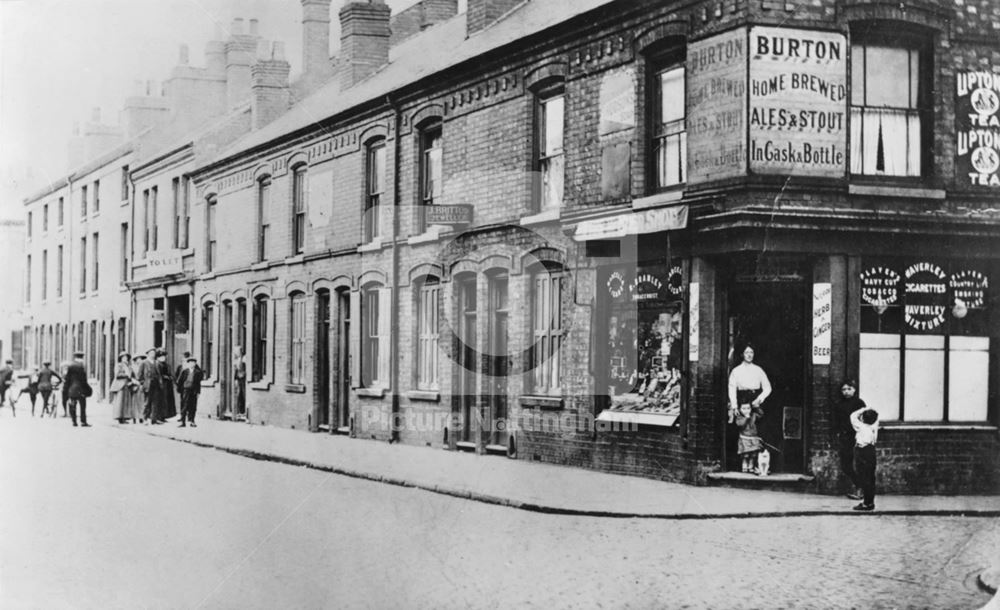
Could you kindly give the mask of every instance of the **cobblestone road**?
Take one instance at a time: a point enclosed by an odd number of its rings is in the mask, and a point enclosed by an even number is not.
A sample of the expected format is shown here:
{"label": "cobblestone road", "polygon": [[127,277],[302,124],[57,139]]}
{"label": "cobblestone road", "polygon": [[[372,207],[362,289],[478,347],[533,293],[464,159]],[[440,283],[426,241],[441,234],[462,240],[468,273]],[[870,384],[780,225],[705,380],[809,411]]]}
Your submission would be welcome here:
{"label": "cobblestone road", "polygon": [[525,607],[550,608],[978,608],[990,599],[974,585],[979,570],[1000,562],[1000,519],[847,515],[840,517],[706,520],[609,519],[542,515],[259,461],[104,427],[72,429],[65,420],[3,419],[0,430],[0,608],[318,608],[323,607],[490,608]]}

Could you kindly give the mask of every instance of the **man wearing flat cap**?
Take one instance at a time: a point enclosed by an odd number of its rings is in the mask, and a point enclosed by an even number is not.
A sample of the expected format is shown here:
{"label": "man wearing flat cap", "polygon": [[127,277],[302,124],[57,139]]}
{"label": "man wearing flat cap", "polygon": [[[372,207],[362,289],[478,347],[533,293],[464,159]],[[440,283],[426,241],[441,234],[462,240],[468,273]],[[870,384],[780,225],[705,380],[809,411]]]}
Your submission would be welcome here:
{"label": "man wearing flat cap", "polygon": [[192,427],[196,427],[194,420],[203,374],[202,370],[194,357],[188,357],[177,378],[177,384],[181,394],[181,408],[180,427],[185,427],[188,421]]}
{"label": "man wearing flat cap", "polygon": [[77,426],[77,407],[79,404],[80,416],[80,426],[89,427],[86,415],[86,398],[92,394],[83,360],[84,352],[76,351],[74,355],[74,359],[67,368],[65,382],[67,388],[68,406],[73,426]]}

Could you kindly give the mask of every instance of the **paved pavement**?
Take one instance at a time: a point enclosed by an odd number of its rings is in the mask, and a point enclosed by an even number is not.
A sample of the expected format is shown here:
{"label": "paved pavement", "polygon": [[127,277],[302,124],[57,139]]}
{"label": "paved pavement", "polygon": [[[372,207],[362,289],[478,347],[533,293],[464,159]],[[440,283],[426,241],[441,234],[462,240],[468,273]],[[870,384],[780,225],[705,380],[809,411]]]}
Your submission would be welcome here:
{"label": "paved pavement", "polygon": [[[842,497],[786,492],[692,486],[511,459],[396,444],[212,419],[201,417],[196,428],[180,428],[173,422],[158,426],[120,425],[123,432],[149,434],[257,458],[311,467],[320,470],[538,512],[594,516],[672,518],[752,517],[856,513],[850,509],[858,502]],[[927,496],[881,495],[875,500],[879,514],[906,515],[922,514],[1000,516],[1000,496]]]}
{"label": "paved pavement", "polygon": [[[0,409],[0,608],[379,608],[383,607],[486,608],[511,607],[564,608],[904,608],[969,609],[983,606],[991,597],[979,588],[977,576],[1000,559],[1000,517],[840,514],[738,519],[630,519],[548,514],[519,510],[263,460],[256,460],[142,433],[143,427],[120,428],[103,417],[92,417],[93,428],[72,428],[67,419],[12,418]],[[511,461],[415,448],[421,452],[482,465],[481,487],[492,479],[489,464]],[[322,438],[371,449],[379,445],[394,455],[407,448],[357,440]],[[539,464],[520,464],[520,470],[495,472],[531,479]],[[271,436],[280,430],[216,424]],[[731,503],[750,497],[740,490],[725,490]],[[180,432],[210,433],[212,421]],[[291,431],[290,439],[311,439],[315,435]],[[544,472],[571,475],[573,469],[555,468]]]}

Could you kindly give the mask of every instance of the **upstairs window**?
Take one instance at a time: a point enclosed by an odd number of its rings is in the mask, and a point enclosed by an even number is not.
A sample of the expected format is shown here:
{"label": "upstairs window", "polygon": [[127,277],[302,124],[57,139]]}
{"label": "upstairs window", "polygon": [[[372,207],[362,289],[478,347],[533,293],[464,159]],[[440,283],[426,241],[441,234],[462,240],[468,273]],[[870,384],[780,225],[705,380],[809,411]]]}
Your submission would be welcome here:
{"label": "upstairs window", "polygon": [[442,129],[440,121],[432,121],[423,127],[420,134],[420,165],[419,169],[420,181],[420,205],[419,227],[422,232],[426,228],[425,215],[425,206],[439,204],[442,193],[443,183],[443,164]]}
{"label": "upstairs window", "polygon": [[305,190],[306,174],[306,165],[300,165],[293,170],[292,184],[293,192],[292,194],[293,202],[292,235],[292,255],[303,253],[305,248],[305,230],[306,194]]}
{"label": "upstairs window", "polygon": [[538,154],[536,170],[539,172],[541,184],[538,208],[542,211],[551,210],[560,208],[563,200],[565,165],[564,146],[564,96],[562,87],[541,93],[537,99],[537,124],[536,131]]}
{"label": "upstairs window", "polygon": [[181,218],[180,185],[180,178],[176,177],[172,179],[171,186],[173,217],[173,230],[172,234],[173,242],[172,247],[176,249],[180,247]]}
{"label": "upstairs window", "polygon": [[206,262],[208,271],[213,271],[218,263],[216,224],[217,206],[217,197],[212,197],[207,201],[206,224],[206,235],[207,245]]}
{"label": "upstairs window", "polygon": [[30,239],[32,236],[33,216],[33,212],[28,212],[27,216],[26,229],[27,238]]}
{"label": "upstairs window", "polygon": [[150,191],[151,205],[150,234],[151,243],[150,244],[151,249],[155,251],[158,249],[158,186],[153,186]]}
{"label": "upstairs window", "polygon": [[100,211],[100,184],[99,180],[95,180],[93,184],[93,213],[96,214]]}
{"label": "upstairs window", "polygon": [[88,206],[88,188],[86,184],[81,187],[81,217],[85,218],[87,216]]}
{"label": "upstairs window", "polygon": [[365,207],[363,215],[364,243],[368,243],[379,237],[381,233],[380,226],[380,209],[385,188],[385,174],[386,154],[385,139],[378,139],[368,145],[366,159],[367,170]]}
{"label": "upstairs window", "polygon": [[851,173],[857,175],[920,177],[928,160],[922,151],[929,149],[929,114],[928,92],[931,80],[928,75],[929,55],[917,39],[889,35],[885,32],[868,31],[853,36],[851,51]]}
{"label": "upstairs window", "polygon": [[121,182],[120,186],[121,190],[121,201],[127,201],[129,192],[128,187],[129,165],[124,165],[121,169]]}
{"label": "upstairs window", "polygon": [[686,181],[686,160],[687,156],[685,68],[680,58],[673,54],[669,58],[655,61],[652,75],[651,92],[652,121],[651,146],[653,161],[653,190],[659,190],[682,184]]}
{"label": "upstairs window", "polygon": [[258,184],[257,203],[257,224],[258,228],[257,243],[257,260],[261,262],[267,260],[268,247],[269,243],[270,224],[268,215],[271,203],[271,178],[268,176],[261,178]]}
{"label": "upstairs window", "polygon": [[63,226],[64,220],[65,205],[64,204],[64,198],[60,197],[58,200],[58,208],[57,223],[59,227]]}
{"label": "upstairs window", "polygon": [[143,192],[143,252],[144,254],[149,251],[150,247],[150,193],[148,189],[144,189]]}
{"label": "upstairs window", "polygon": [[42,231],[47,233],[49,224],[49,205],[45,204],[43,207],[43,214]]}

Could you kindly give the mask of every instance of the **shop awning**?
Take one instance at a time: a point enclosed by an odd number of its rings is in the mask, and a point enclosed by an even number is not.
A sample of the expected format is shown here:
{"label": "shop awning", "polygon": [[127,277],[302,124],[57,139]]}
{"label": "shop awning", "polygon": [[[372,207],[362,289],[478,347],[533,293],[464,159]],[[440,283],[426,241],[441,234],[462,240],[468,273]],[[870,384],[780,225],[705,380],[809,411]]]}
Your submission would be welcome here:
{"label": "shop awning", "polygon": [[605,218],[583,221],[577,227],[572,239],[579,241],[616,239],[631,235],[682,229],[686,228],[688,220],[688,205],[681,205],[627,213]]}
{"label": "shop awning", "polygon": [[679,413],[666,414],[654,413],[645,413],[636,411],[616,410],[607,409],[601,412],[597,417],[597,421],[622,423],[627,425],[632,424],[636,424],[669,427],[674,425],[679,416]]}

